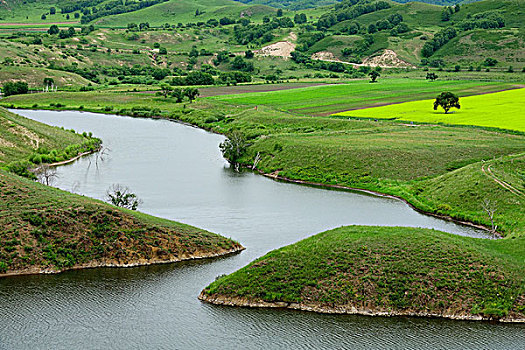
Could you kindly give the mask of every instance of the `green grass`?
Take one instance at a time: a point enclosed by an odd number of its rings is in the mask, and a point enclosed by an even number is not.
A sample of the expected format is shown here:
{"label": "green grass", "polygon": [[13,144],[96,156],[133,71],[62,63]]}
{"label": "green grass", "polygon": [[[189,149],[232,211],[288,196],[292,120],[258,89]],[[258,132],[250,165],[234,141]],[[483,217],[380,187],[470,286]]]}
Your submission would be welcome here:
{"label": "green grass", "polygon": [[62,89],[74,88],[87,85],[91,82],[90,81],[76,74],[72,73],[48,69],[41,67],[17,66],[5,66],[0,69],[0,80],[1,82],[22,80],[28,83],[30,88],[41,90],[44,86],[43,82],[45,78],[52,78],[57,86]]}
{"label": "green grass", "polygon": [[1,108],[0,109],[0,166],[17,160],[26,159],[40,147],[50,149],[60,149],[83,142],[87,139],[81,135],[58,128],[48,126],[44,124],[25,118]]}
{"label": "green grass", "polygon": [[378,104],[395,103],[433,97],[443,91],[451,91],[457,93],[461,96],[469,95],[508,88],[513,85],[508,83],[452,80],[441,80],[431,83],[422,79],[382,79],[379,83],[371,84],[366,80],[353,81],[343,84],[328,86],[321,86],[298,89],[291,91],[282,91],[211,97],[209,98],[233,104],[256,105],[266,105],[275,108],[303,114],[323,115],[347,109],[361,108]]}
{"label": "green grass", "polygon": [[[252,20],[261,21],[263,16],[274,13],[277,9],[262,5],[245,5],[239,2],[227,0],[174,0],[149,7],[144,9],[129,13],[111,16],[103,18],[95,22],[100,26],[113,27],[126,27],[128,23],[135,23],[148,22],[154,26],[158,26],[168,23],[173,24],[204,21],[205,22],[211,18],[218,19],[225,17],[240,18],[240,14],[243,13]],[[195,13],[197,9],[205,13],[195,17]]]}
{"label": "green grass", "polygon": [[236,242],[197,228],[135,212],[121,209],[96,200],[48,187],[5,171],[6,164],[18,163],[25,168],[38,165],[26,162],[37,154],[40,160],[45,156],[53,161],[68,159],[80,153],[78,146],[98,140],[56,127],[52,127],[8,112],[0,107],[0,276],[5,273],[30,272],[37,273],[42,269],[59,271],[88,264],[107,263],[118,264],[141,263],[188,259],[192,256],[210,256],[241,248]]}
{"label": "green grass", "polygon": [[[476,221],[485,225],[490,226],[489,218],[483,209],[483,200],[489,200],[493,203],[496,210],[495,215],[495,221],[500,231],[506,232],[508,237],[525,236],[525,181],[525,153],[478,162],[443,174],[439,176],[412,183],[407,189],[412,199],[419,207],[428,209],[434,207],[437,213],[453,216],[465,221]],[[503,186],[495,180],[504,182],[513,187],[513,192]],[[520,256],[521,262],[525,263],[525,254]]]}
{"label": "green grass", "polygon": [[222,254],[227,250],[241,247],[237,243],[225,238],[197,228],[131,211],[119,209],[96,200],[48,187],[0,170],[0,265],[5,267],[0,273],[23,271],[37,272],[41,269],[60,271],[87,264],[107,263],[122,264],[155,262],[189,258],[193,255],[200,256]]}
{"label": "green grass", "polygon": [[[403,198],[422,211],[475,223],[490,227],[490,221],[482,206],[483,200],[488,199],[497,203],[498,208],[495,220],[499,232],[505,235],[525,235],[525,216],[522,207],[525,199],[503,188],[487,175],[481,172],[482,160],[525,152],[525,136],[506,134],[493,131],[472,128],[448,127],[427,125],[416,128],[392,122],[346,121],[346,126],[338,125],[343,130],[333,131],[314,129],[286,134],[277,134],[257,139],[250,147],[242,162],[250,166],[257,153],[261,159],[257,169],[265,173],[276,173],[285,178],[324,184],[337,185],[370,190],[393,195]],[[517,175],[511,175],[506,181],[522,191],[524,180]],[[515,174],[525,173],[525,165],[513,159],[510,167]]]}
{"label": "green grass", "polygon": [[[70,14],[71,19],[67,20],[65,14],[61,14],[59,9],[57,0],[41,0],[29,2],[13,0],[8,0],[7,3],[4,2],[0,4],[0,28],[4,28],[3,23],[35,24],[36,23],[44,24],[48,26],[54,22],[71,22],[73,25],[79,22],[73,18],[73,14]],[[58,12],[54,15],[50,15],[49,11],[51,7],[55,7]],[[41,19],[42,14],[46,14],[47,19],[43,20]]]}
{"label": "green grass", "polygon": [[[240,298],[252,302],[281,302],[351,311],[352,307],[361,311],[449,315],[479,316],[499,318],[506,316],[523,318],[525,314],[523,263],[519,264],[512,252],[500,248],[519,244],[511,240],[491,241],[468,238],[426,229],[387,227],[348,226],[321,233],[291,245],[273,251],[234,273],[220,278],[205,289],[202,293],[210,297]],[[519,256],[524,255],[525,241],[521,238]]]}
{"label": "green grass", "polygon": [[509,66],[513,66],[514,70],[519,71],[522,69],[525,58],[525,40],[522,32],[514,28],[508,28],[497,30],[474,30],[461,33],[441,48],[433,55],[431,59],[443,59],[451,65],[459,65],[466,69],[470,66],[477,67],[483,65],[483,61],[488,57],[497,59],[499,62],[496,67],[507,70]]}
{"label": "green grass", "polygon": [[337,114],[339,116],[366,118],[394,118],[407,121],[430,123],[437,123],[467,125],[473,125],[514,130],[525,132],[525,89],[518,89],[476,96],[464,97],[460,99],[461,109],[457,110],[454,109],[446,115],[440,107],[437,111],[433,111],[433,104],[434,100],[425,100],[345,112]]}
{"label": "green grass", "polygon": [[[470,173],[456,173],[454,170],[489,159],[525,152],[525,137],[521,134],[466,126],[454,127],[426,124],[416,127],[397,121],[377,120],[358,120],[345,118],[306,116],[276,109],[272,105],[273,100],[267,99],[269,106],[261,105],[257,108],[235,103],[244,96],[272,96],[286,91],[272,93],[234,95],[233,104],[226,95],[219,98],[202,98],[185,108],[172,100],[148,94],[116,92],[60,93],[10,97],[3,102],[20,107],[29,107],[36,102],[39,108],[55,108],[49,104],[59,101],[68,109],[79,109],[107,113],[106,106],[111,106],[110,113],[140,116],[160,116],[184,121],[212,131],[226,134],[233,130],[241,130],[248,136],[251,145],[242,160],[244,165],[252,165],[257,152],[262,157],[257,169],[268,174],[279,170],[279,175],[292,179],[372,190],[402,197],[421,210],[486,225],[491,225],[481,206],[484,197],[497,198],[502,195],[497,187],[492,192],[484,192],[483,186],[474,186]],[[496,216],[498,231],[506,235],[518,235],[525,232],[525,219],[519,214],[521,206],[511,197],[505,199],[505,209],[501,208]],[[448,193],[455,198],[451,201],[445,196],[428,196],[429,191],[421,191],[430,185],[429,181],[449,174],[459,174],[466,187],[456,186],[452,181],[443,187],[444,194]],[[347,85],[328,86],[332,89],[354,87],[356,106],[368,103],[365,89],[374,89],[382,83],[354,82]],[[401,97],[418,95],[421,81],[413,80],[413,90]],[[287,90],[298,97],[313,88]],[[406,88],[410,85],[408,80],[397,80],[398,84]],[[481,86],[474,84],[466,91],[473,92]],[[463,205],[462,198],[469,198],[469,207]],[[488,84],[481,88],[502,86]],[[422,81],[427,86],[433,86],[430,82]],[[515,163],[516,170],[522,165]]]}

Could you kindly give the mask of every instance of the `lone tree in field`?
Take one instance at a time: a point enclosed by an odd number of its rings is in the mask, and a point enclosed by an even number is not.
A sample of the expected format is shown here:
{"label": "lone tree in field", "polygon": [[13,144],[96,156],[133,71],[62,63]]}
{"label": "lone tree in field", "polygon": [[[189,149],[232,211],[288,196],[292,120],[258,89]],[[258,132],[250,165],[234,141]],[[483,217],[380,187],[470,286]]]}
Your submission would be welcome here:
{"label": "lone tree in field", "polygon": [[368,75],[369,75],[371,79],[370,83],[374,83],[377,82],[377,78],[380,77],[380,73],[376,70],[371,71]]}
{"label": "lone tree in field", "polygon": [[199,90],[196,88],[186,88],[184,91],[185,96],[187,96],[190,101],[190,103],[197,98],[200,94]]}
{"label": "lone tree in field", "polygon": [[120,207],[132,210],[137,210],[138,206],[143,202],[127,187],[123,186],[119,184],[114,184],[106,191],[106,200],[112,204]]}
{"label": "lone tree in field", "polygon": [[460,98],[451,92],[442,92],[441,94],[437,96],[435,101],[434,104],[434,110],[437,110],[440,105],[444,110],[446,115],[451,108],[455,108],[460,109],[459,99]]}
{"label": "lone tree in field", "polygon": [[222,152],[223,156],[227,159],[230,164],[234,165],[237,170],[238,168],[238,161],[246,151],[248,144],[245,136],[242,132],[238,131],[234,131],[229,134],[227,139],[218,146]]}
{"label": "lone tree in field", "polygon": [[433,72],[429,72],[428,74],[427,72],[426,78],[427,80],[434,81],[438,79],[438,75],[435,75],[437,74]]}

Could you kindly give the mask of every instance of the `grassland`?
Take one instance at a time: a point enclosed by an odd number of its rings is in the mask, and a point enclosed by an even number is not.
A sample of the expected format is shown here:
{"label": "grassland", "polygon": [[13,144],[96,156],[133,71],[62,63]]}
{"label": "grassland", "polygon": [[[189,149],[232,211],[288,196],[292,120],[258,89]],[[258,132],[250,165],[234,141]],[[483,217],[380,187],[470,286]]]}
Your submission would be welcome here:
{"label": "grassland", "polygon": [[26,159],[39,148],[56,149],[63,149],[70,145],[81,144],[87,138],[76,133],[57,128],[52,128],[42,124],[9,112],[0,107],[0,167],[17,160]]}
{"label": "grassland", "polygon": [[76,145],[89,141],[90,137],[39,123],[8,112],[0,108],[0,276],[24,273],[57,272],[73,268],[104,266],[129,266],[209,257],[227,254],[242,249],[241,245],[223,237],[189,226],[114,207],[96,200],[83,197],[46,186],[6,171],[13,162],[24,162],[34,154],[59,156],[64,152],[68,154]]}
{"label": "grassland", "polygon": [[[127,92],[90,92],[76,93],[36,94],[32,96],[14,96],[3,101],[7,105],[26,108],[55,108],[58,100],[62,105],[59,109],[80,109],[98,112],[147,117],[153,116],[181,120],[206,129],[225,134],[239,129],[250,139],[250,145],[241,161],[245,166],[251,166],[258,152],[260,160],[256,170],[284,178],[377,191],[401,197],[423,211],[483,225],[490,227],[490,221],[482,207],[484,199],[502,199],[496,215],[497,232],[510,236],[525,233],[525,224],[520,203],[512,193],[500,187],[486,175],[461,171],[467,164],[480,173],[482,161],[525,152],[525,138],[522,134],[472,127],[451,127],[428,124],[415,127],[399,121],[379,120],[358,120],[345,118],[319,117],[287,112],[273,107],[273,99],[266,100],[268,105],[258,105],[258,109],[236,103],[244,95],[232,95],[198,99],[197,103],[182,106],[171,99],[148,94]],[[286,94],[291,100],[290,105],[295,105],[292,96],[315,96],[313,92],[321,88],[338,90],[341,86],[349,91],[348,100],[354,99],[356,107],[368,105],[366,88],[377,89],[377,94],[388,95],[372,84],[362,81],[346,85],[326,86],[254,94],[260,96]],[[394,81],[390,87],[393,92],[396,83],[409,89],[400,98],[419,96],[420,81]],[[439,196],[432,196],[439,184],[439,176],[457,175],[465,185],[458,186],[449,181]],[[503,86],[497,84],[479,85],[473,83],[465,85],[471,93],[473,89]],[[516,187],[522,187],[518,176],[508,180]],[[514,163],[516,172],[523,171],[521,163]],[[469,200],[469,207],[463,201],[467,193]],[[484,181],[472,182],[471,179],[479,177]],[[422,81],[428,86],[433,83]],[[233,97],[234,104],[227,98]],[[308,103],[305,97],[302,103]]]}
{"label": "grassland", "polygon": [[219,304],[245,306],[281,307],[329,313],[348,313],[450,317],[458,319],[490,319],[525,320],[525,309],[523,265],[517,262],[523,257],[523,249],[515,254],[501,251],[502,245],[511,246],[515,243],[509,240],[497,241],[482,241],[424,229],[384,227],[350,226],[324,232],[291,245],[273,251],[251,263],[233,274],[219,278],[201,293],[200,299]]}
{"label": "grassland", "polygon": [[[316,244],[298,244],[271,253],[236,273],[218,280],[201,294],[203,300],[231,305],[291,307],[321,312],[337,312],[440,316],[458,318],[523,318],[523,277],[520,272],[525,264],[525,214],[522,209],[525,198],[525,137],[522,133],[480,128],[425,124],[415,127],[393,120],[365,120],[306,115],[278,109],[271,103],[258,105],[242,104],[218,98],[201,98],[196,103],[183,105],[174,103],[173,99],[143,93],[101,92],[41,94],[9,97],[4,103],[22,107],[55,108],[58,101],[67,108],[148,117],[162,117],[184,121],[213,131],[227,134],[233,130],[241,130],[248,137],[250,145],[240,161],[246,167],[252,166],[257,153],[260,159],[256,171],[281,178],[377,191],[401,197],[418,209],[435,215],[491,227],[491,222],[483,208],[484,199],[492,201],[497,209],[494,218],[497,231],[506,238],[497,241],[468,239],[428,230],[397,228],[346,228],[311,238]],[[418,81],[404,81],[404,85],[413,87],[405,95],[416,96],[421,86]],[[260,266],[268,266],[269,270],[260,270],[259,284],[255,287],[251,274]],[[355,88],[357,106],[369,103],[364,93]],[[265,93],[259,95],[300,92],[317,87]],[[372,89],[379,85],[361,81],[353,84]],[[465,85],[467,89],[491,86],[473,83]],[[313,252],[308,246],[320,248]],[[431,275],[432,279],[418,278]]]}
{"label": "grassland", "polygon": [[274,108],[307,115],[326,115],[334,112],[371,106],[409,101],[434,97],[442,91],[451,91],[463,96],[473,95],[485,92],[496,91],[515,86],[511,83],[447,80],[437,81],[433,84],[423,79],[384,79],[380,83],[372,84],[365,80],[358,80],[339,85],[311,87],[297,90],[259,93],[213,97],[213,99],[237,105],[266,105]]}
{"label": "grassland", "polygon": [[42,89],[44,78],[52,78],[57,85],[62,89],[74,88],[90,84],[90,81],[76,74],[43,68],[38,67],[23,67],[7,66],[0,69],[0,80],[1,82],[25,80],[32,89]]}
{"label": "grassland", "polygon": [[[130,13],[123,14],[106,17],[96,22],[99,25],[109,27],[125,27],[129,23],[149,22],[152,26],[159,26],[168,23],[184,23],[201,21],[205,22],[211,18],[218,19],[224,17],[239,17],[241,13],[253,20],[257,20],[261,21],[263,16],[275,13],[277,10],[271,7],[262,5],[246,5],[239,2],[227,0],[198,0],[194,1],[188,0],[177,1],[163,3]],[[197,9],[204,13],[196,17],[195,15]]]}
{"label": "grassland", "polygon": [[461,109],[457,110],[453,110],[446,115],[441,108],[434,112],[433,107],[434,100],[423,100],[372,108],[350,111],[336,114],[337,116],[367,118],[385,118],[390,119],[395,118],[401,120],[428,123],[435,123],[465,125],[474,125],[488,127],[494,127],[525,132],[525,89],[519,89],[483,95],[464,97],[460,99]]}

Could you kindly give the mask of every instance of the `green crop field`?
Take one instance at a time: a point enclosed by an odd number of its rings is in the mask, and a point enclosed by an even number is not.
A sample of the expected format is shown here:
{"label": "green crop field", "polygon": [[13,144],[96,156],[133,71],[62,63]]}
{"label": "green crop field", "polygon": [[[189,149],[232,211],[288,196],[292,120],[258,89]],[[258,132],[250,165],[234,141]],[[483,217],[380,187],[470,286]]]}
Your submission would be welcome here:
{"label": "green crop field", "polygon": [[404,102],[433,97],[442,91],[452,91],[462,96],[477,94],[485,92],[496,91],[514,86],[512,83],[442,80],[431,83],[423,79],[384,79],[380,83],[370,84],[367,80],[353,81],[343,84],[327,86],[321,86],[298,89],[291,91],[282,91],[223,96],[210,98],[231,104],[252,105],[266,105],[276,108],[303,114],[324,115],[339,111],[383,104]]}
{"label": "green crop field", "polygon": [[467,125],[475,125],[479,126],[500,128],[521,131],[525,131],[525,88],[512,90],[483,95],[464,97],[460,99],[461,108],[458,110],[454,109],[446,115],[440,107],[437,111],[433,110],[433,100],[426,100],[410,102],[385,106],[345,112],[335,115],[340,116],[367,118],[385,118],[389,119],[394,118],[407,121],[430,123],[437,123]]}

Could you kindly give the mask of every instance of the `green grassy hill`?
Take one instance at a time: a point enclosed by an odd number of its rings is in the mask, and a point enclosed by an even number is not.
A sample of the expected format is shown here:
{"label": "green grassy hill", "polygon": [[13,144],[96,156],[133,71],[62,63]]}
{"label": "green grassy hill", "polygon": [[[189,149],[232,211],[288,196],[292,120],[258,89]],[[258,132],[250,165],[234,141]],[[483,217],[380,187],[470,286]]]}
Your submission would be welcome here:
{"label": "green grassy hill", "polygon": [[[525,319],[524,277],[522,273],[525,242],[522,237],[519,242],[510,240],[493,241],[468,238],[425,229],[385,227],[349,226],[321,233],[296,243],[273,251],[251,263],[233,274],[219,278],[201,293],[200,299],[218,304],[242,306],[283,307],[329,313],[349,313],[446,317],[465,319]],[[507,251],[501,247],[511,247],[518,244],[522,247],[519,251]]]}
{"label": "green grassy hill", "polygon": [[[259,5],[250,6],[242,4],[238,2],[229,0],[188,0],[176,1],[172,0],[164,3],[129,13],[106,17],[96,21],[96,25],[112,27],[125,27],[129,23],[135,23],[148,22],[153,26],[159,26],[168,23],[173,24],[204,21],[211,19],[219,19],[223,17],[232,17],[237,18],[242,17],[249,18],[253,20],[261,20],[263,16],[267,16],[275,13],[275,9],[267,6]],[[197,9],[203,13],[199,15],[195,16]]]}
{"label": "green grassy hill", "polygon": [[[356,58],[361,60],[384,49],[394,50],[403,60],[418,66],[422,59],[439,62],[440,65],[451,66],[459,64],[464,68],[481,66],[486,57],[494,58],[498,61],[497,68],[511,65],[520,69],[523,65],[525,46],[522,29],[524,21],[519,0],[485,0],[462,5],[458,11],[452,11],[447,21],[442,19],[444,7],[420,2],[407,2],[402,4],[391,2],[388,8],[354,16],[351,11],[359,5],[349,7],[347,12],[336,7],[321,17],[336,22],[324,26],[326,30],[324,39],[309,48],[308,54],[327,50],[340,60],[353,62]],[[445,28],[456,28],[457,36],[451,40],[440,45],[430,57],[423,56],[421,52],[425,43]],[[463,31],[464,22],[472,21],[479,24],[484,17],[500,16],[504,21],[504,28],[480,27]],[[349,33],[362,38],[372,34],[373,42],[371,47],[361,48],[344,44],[344,40],[338,40],[339,36]],[[406,32],[392,33],[395,24],[382,31],[378,24],[394,15],[401,15]],[[343,57],[341,53],[345,46],[353,51],[348,57]],[[343,20],[349,12],[353,19]],[[332,41],[336,45],[327,45]],[[371,30],[371,25],[378,29]],[[330,19],[330,14],[335,17]]]}
{"label": "green grassy hill", "polygon": [[56,272],[74,268],[102,266],[122,266],[166,262],[223,255],[243,249],[241,245],[223,237],[186,225],[115,207],[99,201],[62,191],[18,176],[7,171],[14,162],[19,162],[25,166],[35,167],[39,164],[22,163],[28,159],[35,160],[35,154],[42,158],[45,154],[51,156],[65,154],[71,157],[77,155],[71,153],[78,144],[87,143],[89,137],[76,134],[72,132],[38,123],[0,109],[0,275],[25,273]]}

